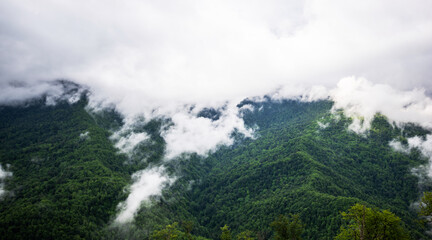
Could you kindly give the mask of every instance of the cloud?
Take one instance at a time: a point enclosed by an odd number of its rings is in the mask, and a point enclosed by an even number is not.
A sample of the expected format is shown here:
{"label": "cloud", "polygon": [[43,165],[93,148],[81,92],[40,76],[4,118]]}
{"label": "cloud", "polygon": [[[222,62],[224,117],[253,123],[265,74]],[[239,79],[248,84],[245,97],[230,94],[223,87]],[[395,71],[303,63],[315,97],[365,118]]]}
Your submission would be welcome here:
{"label": "cloud", "polygon": [[389,146],[395,150],[395,151],[405,153],[407,154],[410,153],[411,149],[410,146],[406,146],[401,143],[402,142],[395,140],[393,140],[389,142]]}
{"label": "cloud", "polygon": [[[408,139],[408,144],[410,148],[415,148],[419,149],[421,153],[425,156],[427,156],[432,162],[432,135],[428,134],[425,139],[419,138],[421,137],[416,136]],[[430,176],[432,177],[432,172],[430,172]]]}
{"label": "cloud", "polygon": [[[67,78],[90,86],[100,98],[105,98],[117,103],[126,112],[141,112],[155,107],[188,103],[222,101],[234,98],[261,95],[269,92],[280,86],[295,83],[309,87],[318,84],[331,87],[342,77],[349,75],[363,76],[376,82],[389,83],[399,88],[411,88],[415,86],[432,89],[430,69],[432,44],[432,18],[429,13],[432,8],[432,3],[426,0],[400,1],[346,1],[338,0],[329,2],[315,1],[206,1],[144,1],[132,0],[127,3],[94,1],[58,1],[43,0],[38,2],[30,1],[2,1],[0,8],[0,78],[4,81],[28,81]],[[138,101],[144,104],[132,104]]]}
{"label": "cloud", "polygon": [[18,104],[22,104],[22,103],[33,99],[38,98],[43,95],[59,95],[63,92],[60,86],[55,86],[49,82],[26,82],[17,81],[13,82],[0,82],[0,104],[14,105]]}
{"label": "cloud", "polygon": [[317,122],[319,129],[327,129],[325,128],[329,127],[330,123],[329,122],[325,123],[318,121]]}
{"label": "cloud", "polygon": [[171,119],[174,125],[170,128],[162,133],[167,144],[166,159],[171,159],[176,157],[185,152],[193,153],[194,152],[204,156],[210,151],[215,150],[216,147],[220,145],[231,145],[233,141],[230,134],[235,130],[243,134],[247,137],[252,137],[253,130],[245,127],[243,120],[240,116],[240,109],[235,106],[239,103],[235,102],[225,106],[225,109],[221,109],[221,115],[217,120],[209,119],[211,118],[197,117],[196,111],[190,112],[181,111],[172,115]]}
{"label": "cloud", "polygon": [[363,76],[376,84],[386,84],[402,91],[417,88],[432,92],[432,72],[429,67],[432,62],[432,3],[426,0],[400,1],[372,1],[339,0],[324,2],[315,0],[307,1],[228,1],[190,0],[180,3],[176,1],[146,1],[132,0],[125,3],[117,1],[37,1],[7,1],[0,2],[0,102],[5,103],[31,98],[49,92],[58,92],[57,88],[43,82],[57,78],[74,80],[92,89],[91,102],[95,107],[102,102],[113,105],[125,116],[143,115],[148,118],[158,115],[176,116],[179,120],[185,105],[221,106],[226,103],[252,96],[261,96],[279,89],[280,97],[287,98],[315,88],[315,93],[310,100],[323,98],[327,89],[332,89],[343,76]]}
{"label": "cloud", "polygon": [[174,179],[167,177],[164,171],[166,170],[162,167],[153,167],[137,172],[132,175],[132,178],[134,182],[130,187],[130,193],[126,201],[119,204],[120,211],[115,220],[115,222],[120,223],[126,223],[132,221],[134,216],[141,206],[142,203],[149,200],[150,197],[154,195],[160,195],[164,184],[170,184]]}
{"label": "cloud", "polygon": [[410,153],[414,149],[418,149],[422,155],[428,159],[428,163],[416,167],[411,170],[414,175],[418,177],[419,181],[419,187],[422,188],[425,182],[429,182],[432,177],[432,135],[429,134],[424,137],[415,136],[407,139],[407,143],[408,144],[404,145],[400,142],[395,140],[391,141],[389,145],[395,150],[406,154]]}
{"label": "cloud", "polygon": [[45,98],[45,104],[53,106],[59,101],[66,101],[71,104],[76,103],[87,90],[86,86],[79,86],[73,82],[61,80],[57,80],[53,81],[42,81],[28,82],[20,81],[0,82],[0,105],[21,105],[35,99],[39,99],[43,95]]}
{"label": "cloud", "polygon": [[353,123],[348,127],[354,131],[360,133],[368,129],[373,118],[376,113],[380,113],[388,117],[390,121],[400,125],[400,124],[409,122],[418,124],[423,127],[430,129],[432,128],[432,99],[427,96],[424,89],[417,89],[406,91],[402,91],[386,84],[375,84],[363,78],[348,77],[343,79],[338,83],[336,88],[330,91],[331,98],[335,103],[333,109],[344,109],[344,113],[348,116],[353,117]]}
{"label": "cloud", "polygon": [[87,131],[83,133],[80,133],[79,137],[81,141],[82,140],[86,140],[90,139],[89,132],[90,131]]}
{"label": "cloud", "polygon": [[115,147],[119,149],[121,153],[126,153],[130,158],[134,153],[135,148],[139,145],[150,140],[150,136],[145,132],[141,129],[139,129],[139,126],[144,120],[140,118],[127,118],[125,123],[122,128],[112,134],[110,138],[115,143]]}
{"label": "cloud", "polygon": [[0,164],[0,197],[6,193],[6,191],[4,189],[4,185],[3,180],[8,177],[11,177],[13,175],[12,172],[11,172],[4,170],[2,166]]}
{"label": "cloud", "polygon": [[430,134],[425,137],[426,138],[421,138],[417,136],[408,139],[408,149],[410,150],[415,148],[419,150],[422,154],[424,156],[430,161],[426,164],[412,169],[413,174],[414,174],[419,177],[419,185],[423,184],[426,180],[430,180],[432,177],[432,135]]}

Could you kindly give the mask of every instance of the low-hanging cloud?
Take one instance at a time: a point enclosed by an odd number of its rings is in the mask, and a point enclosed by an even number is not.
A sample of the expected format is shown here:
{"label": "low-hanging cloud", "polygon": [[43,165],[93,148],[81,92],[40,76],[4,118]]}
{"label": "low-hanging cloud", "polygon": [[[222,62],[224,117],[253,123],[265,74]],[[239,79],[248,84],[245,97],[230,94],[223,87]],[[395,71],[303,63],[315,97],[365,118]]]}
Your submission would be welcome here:
{"label": "low-hanging cloud", "polygon": [[115,220],[115,222],[120,223],[126,223],[132,221],[135,214],[140,208],[142,203],[149,200],[150,197],[154,195],[160,195],[164,184],[168,184],[174,180],[173,178],[169,178],[164,172],[166,170],[162,167],[152,167],[147,169],[137,172],[132,175],[134,182],[130,187],[130,193],[126,201],[119,204],[120,211]]}
{"label": "low-hanging cloud", "polygon": [[421,189],[426,180],[429,182],[432,177],[432,135],[429,134],[424,137],[415,136],[407,139],[407,143],[403,144],[396,140],[390,141],[390,146],[396,151],[403,152],[401,153],[409,154],[413,149],[417,149],[422,155],[428,159],[428,161],[425,165],[418,166],[412,169],[412,173],[419,178],[419,186]]}
{"label": "low-hanging cloud", "polygon": [[4,169],[3,168],[0,163],[0,197],[2,197],[6,192],[6,190],[4,190],[4,182],[3,182],[5,178],[10,177],[12,176],[12,172],[10,172]]}
{"label": "low-hanging cloud", "polygon": [[338,1],[324,2],[315,0],[309,1],[228,1],[190,0],[180,3],[176,1],[145,1],[131,0],[126,3],[94,1],[8,1],[0,2],[0,103],[8,103],[31,98],[50,92],[59,92],[58,86],[50,86],[46,81],[59,78],[72,80],[88,86],[92,91],[90,103],[97,106],[102,102],[114,105],[125,116],[129,117],[141,114],[148,118],[158,115],[176,116],[188,105],[218,106],[252,96],[260,96],[279,89],[279,93],[286,97],[318,85],[322,86],[318,93],[322,98],[323,88],[332,89],[342,77],[355,75],[364,77],[376,84],[388,84],[397,91],[421,89],[431,92],[432,88],[430,65],[432,61],[432,2],[426,0],[402,1]]}
{"label": "low-hanging cloud", "polygon": [[262,95],[280,86],[294,83],[310,87],[317,84],[331,87],[342,77],[350,75],[363,76],[376,82],[392,84],[398,88],[422,87],[432,89],[430,65],[432,57],[432,18],[430,14],[432,3],[426,0],[400,1],[346,1],[339,0],[327,2],[317,1],[228,1],[190,0],[182,3],[175,1],[143,1],[133,0],[126,3],[115,1],[57,1],[43,0],[38,2],[30,1],[1,1],[0,6],[0,78],[2,82],[46,80],[58,78],[67,78],[90,86],[98,97],[108,99],[116,103],[126,112],[140,112],[155,107],[198,102],[212,102],[235,98]]}
{"label": "low-hanging cloud", "polygon": [[243,134],[247,137],[253,137],[253,130],[245,127],[243,120],[240,116],[239,110],[236,106],[238,102],[235,102],[225,106],[225,109],[221,109],[221,116],[215,120],[203,117],[197,117],[197,111],[187,112],[178,112],[172,115],[171,119],[174,125],[170,128],[162,133],[167,144],[166,155],[166,159],[171,159],[176,157],[185,152],[192,153],[197,153],[201,155],[205,155],[210,151],[215,150],[216,147],[220,145],[231,145],[233,141],[230,134],[235,130]]}
{"label": "low-hanging cloud", "polygon": [[135,123],[140,123],[144,120],[137,118],[139,119],[126,119],[126,123],[117,131],[116,131],[111,135],[110,139],[115,142],[115,147],[118,148],[121,153],[126,153],[130,158],[134,153],[135,148],[140,144],[142,144],[150,139],[149,135],[141,129],[138,132],[136,129]]}
{"label": "low-hanging cloud", "polygon": [[344,113],[353,118],[353,123],[348,127],[352,130],[359,133],[365,132],[370,126],[370,124],[376,113],[380,113],[388,117],[390,121],[400,125],[404,123],[415,123],[423,127],[430,129],[432,128],[432,99],[427,96],[424,89],[415,89],[407,91],[403,91],[396,89],[389,85],[385,84],[375,84],[363,78],[348,77],[343,79],[338,83],[336,88],[332,89],[330,92],[331,99],[335,102],[334,109],[344,109]]}

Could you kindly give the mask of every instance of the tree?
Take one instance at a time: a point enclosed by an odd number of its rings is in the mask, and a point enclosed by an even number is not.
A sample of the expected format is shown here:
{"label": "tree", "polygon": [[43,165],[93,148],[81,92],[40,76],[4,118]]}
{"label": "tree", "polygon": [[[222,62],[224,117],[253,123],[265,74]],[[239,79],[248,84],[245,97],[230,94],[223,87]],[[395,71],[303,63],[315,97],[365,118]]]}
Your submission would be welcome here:
{"label": "tree", "polygon": [[298,214],[291,214],[289,218],[283,215],[281,215],[273,222],[272,222],[270,226],[274,229],[275,233],[275,239],[278,240],[301,240],[301,234],[302,234],[304,230],[304,226],[302,223]]}
{"label": "tree", "polygon": [[401,226],[401,219],[394,214],[387,210],[381,211],[369,208],[361,204],[355,204],[346,212],[342,212],[343,219],[349,221],[349,225],[346,227],[342,226],[339,234],[334,239],[341,240],[393,240],[391,239],[400,240],[410,239],[407,231]]}
{"label": "tree", "polygon": [[192,239],[192,237],[191,233],[193,229],[194,225],[195,224],[191,221],[183,221],[181,224],[182,227],[186,235],[188,240]]}
{"label": "tree", "polygon": [[220,228],[222,232],[220,237],[221,239],[222,240],[231,240],[232,238],[230,230],[228,225],[224,225],[226,226]]}
{"label": "tree", "polygon": [[247,231],[244,231],[240,233],[236,236],[237,240],[254,240],[257,239],[253,236],[255,235],[252,231],[248,230],[245,230]]}
{"label": "tree", "polygon": [[180,239],[185,239],[184,233],[178,229],[178,224],[177,222],[173,222],[175,223],[166,226],[165,228],[158,231],[155,231],[152,235],[152,239],[161,240]]}
{"label": "tree", "polygon": [[432,192],[424,192],[424,194],[422,198],[421,197],[420,210],[420,215],[428,217],[427,216],[432,216]]}

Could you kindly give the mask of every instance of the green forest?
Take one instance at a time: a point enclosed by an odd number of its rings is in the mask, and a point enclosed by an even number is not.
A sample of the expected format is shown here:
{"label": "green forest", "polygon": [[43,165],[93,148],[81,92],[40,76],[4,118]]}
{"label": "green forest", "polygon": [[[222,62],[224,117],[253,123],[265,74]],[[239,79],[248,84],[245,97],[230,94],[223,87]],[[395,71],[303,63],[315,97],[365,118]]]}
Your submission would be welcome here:
{"label": "green forest", "polygon": [[[0,106],[0,165],[13,175],[3,179],[5,192],[0,200],[0,239],[360,239],[360,234],[365,239],[428,239],[426,222],[414,205],[432,185],[427,179],[419,183],[419,178],[411,172],[413,168],[427,163],[427,159],[414,149],[408,154],[394,151],[388,143],[395,138],[405,144],[408,137],[424,136],[430,132],[412,124],[396,127],[380,114],[376,115],[368,132],[363,136],[347,130],[352,120],[339,111],[331,112],[332,101],[303,102],[295,100],[273,101],[268,98],[260,101],[245,100],[237,106],[251,105],[254,110],[241,110],[245,124],[256,129],[254,138],[248,138],[237,132],[233,132],[234,144],[220,147],[208,156],[185,154],[171,161],[162,161],[166,143],[161,135],[162,128],[169,126],[170,118],[151,119],[136,125],[132,131],[148,133],[152,144],[139,144],[131,156],[120,153],[109,137],[124,124],[121,116],[113,108],[95,112],[87,107],[87,99],[84,94],[79,102],[71,104],[61,100],[56,106],[46,106],[42,98],[19,106]],[[119,203],[127,199],[127,188],[132,183],[131,174],[151,165],[165,165],[171,175],[178,178],[170,187],[163,189],[162,195],[151,198],[151,204],[141,207],[133,222],[122,225],[113,223]],[[217,110],[205,110],[199,117],[217,118]],[[377,227],[378,223],[388,223],[387,235],[381,235],[387,231]]]}

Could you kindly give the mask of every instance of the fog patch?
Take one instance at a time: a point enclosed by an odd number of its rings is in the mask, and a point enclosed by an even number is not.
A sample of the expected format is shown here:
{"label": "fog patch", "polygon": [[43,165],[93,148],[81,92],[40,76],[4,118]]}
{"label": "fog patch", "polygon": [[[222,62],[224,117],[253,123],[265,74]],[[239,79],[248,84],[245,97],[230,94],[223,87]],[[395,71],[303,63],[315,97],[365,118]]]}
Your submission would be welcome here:
{"label": "fog patch", "polygon": [[61,94],[48,94],[45,101],[46,105],[51,106],[55,106],[58,102],[63,101],[68,102],[66,103],[72,104],[77,103],[88,90],[88,89],[83,86],[67,81],[58,81],[57,84],[61,85],[62,89]]}
{"label": "fog patch", "polygon": [[352,118],[352,122],[348,129],[360,134],[369,130],[372,121],[376,113],[380,113],[386,116],[391,121],[402,127],[403,123],[415,123],[426,128],[432,128],[432,99],[426,94],[424,89],[416,89],[403,91],[394,88],[386,84],[375,84],[363,78],[348,77],[340,80],[336,87],[330,91],[331,98],[334,102],[333,110],[338,109],[343,109],[345,115]]}
{"label": "fog patch", "polygon": [[[1,164],[0,165],[0,201],[2,196],[3,197],[4,193],[5,195],[7,191],[4,189],[5,185],[4,180],[9,177],[12,177],[13,173],[4,169],[3,168]],[[8,168],[9,168],[8,164],[7,167]]]}
{"label": "fog patch", "polygon": [[89,90],[85,87],[69,81],[61,80],[55,80],[53,81],[36,81],[30,82],[14,81],[6,82],[0,81],[0,105],[8,105],[12,106],[25,105],[32,101],[44,98],[44,104],[48,106],[55,106],[59,101],[64,101],[70,104],[73,104],[79,101],[85,93]]}
{"label": "fog patch", "polygon": [[89,131],[87,131],[83,133],[80,133],[79,137],[81,141],[84,141],[90,139]]}
{"label": "fog patch", "polygon": [[428,182],[432,177],[432,133],[423,137],[415,136],[407,139],[406,145],[396,140],[392,140],[389,144],[394,150],[402,153],[409,154],[413,149],[417,149],[422,155],[428,159],[428,163],[415,167],[411,170],[412,174],[418,177],[420,189],[424,183]]}
{"label": "fog patch", "polygon": [[424,138],[416,136],[411,138],[408,138],[408,145],[409,149],[418,149],[422,154],[423,155],[428,158],[429,162],[426,164],[413,169],[413,173],[420,177],[420,182],[423,182],[421,177],[426,175],[429,179],[432,178],[432,135],[430,134]]}
{"label": "fog patch", "polygon": [[132,176],[133,183],[129,188],[130,193],[125,201],[119,204],[118,207],[120,211],[115,220],[116,223],[124,224],[132,221],[135,215],[144,203],[150,204],[149,200],[151,196],[157,195],[161,195],[162,188],[168,186],[176,179],[168,176],[165,172],[165,167],[152,167],[147,169],[136,172]]}
{"label": "fog patch", "polygon": [[221,110],[219,118],[217,120],[209,118],[197,117],[194,111],[190,112],[181,111],[177,112],[170,116],[173,125],[161,133],[166,142],[166,159],[172,159],[179,156],[183,153],[196,153],[204,156],[211,152],[216,150],[218,146],[232,144],[234,140],[231,135],[235,130],[247,137],[253,137],[253,129],[247,128],[245,125],[240,113],[240,109],[236,107],[237,103],[229,103]]}
{"label": "fog patch", "polygon": [[405,145],[401,143],[402,142],[395,140],[393,140],[389,142],[389,146],[394,150],[398,152],[399,152],[403,153],[408,154],[410,153],[411,149],[409,145]]}
{"label": "fog patch", "polygon": [[408,144],[410,147],[411,148],[415,148],[419,149],[422,154],[428,157],[432,160],[432,135],[430,134],[424,138],[417,136],[410,138],[406,139],[408,140]]}
{"label": "fog patch", "polygon": [[146,121],[141,117],[136,117],[127,119],[126,120],[125,124],[117,131],[112,134],[110,138],[114,143],[115,146],[120,152],[132,157],[136,148],[141,144],[148,143],[150,137],[142,128]]}
{"label": "fog patch", "polygon": [[56,85],[51,82],[45,82],[41,81],[33,82],[21,82],[17,81],[5,82],[0,81],[0,104],[7,105],[19,105],[31,100],[39,98],[44,95],[53,96],[59,96],[63,93],[61,85]]}
{"label": "fog patch", "polygon": [[317,122],[319,129],[323,130],[324,129],[328,128],[330,125],[330,123],[329,122],[325,123],[321,122],[322,121],[317,121]]}

